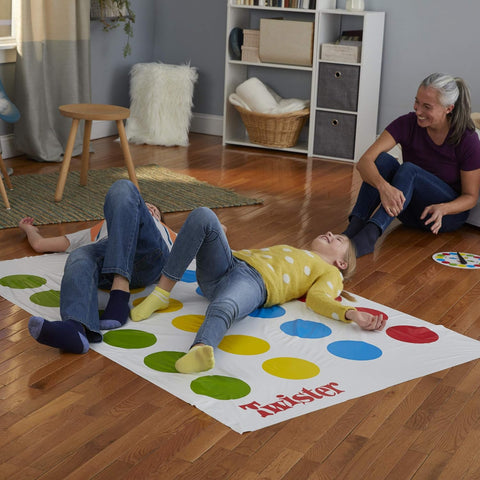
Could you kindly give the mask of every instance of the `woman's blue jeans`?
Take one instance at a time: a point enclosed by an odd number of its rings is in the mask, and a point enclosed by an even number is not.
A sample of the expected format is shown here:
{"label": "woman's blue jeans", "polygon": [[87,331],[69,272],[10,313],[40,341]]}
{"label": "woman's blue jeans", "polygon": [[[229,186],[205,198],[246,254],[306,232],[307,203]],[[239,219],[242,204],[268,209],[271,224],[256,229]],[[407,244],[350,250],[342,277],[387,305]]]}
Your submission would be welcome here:
{"label": "woman's blue jeans", "polygon": [[[425,225],[425,220],[419,219],[423,211],[428,205],[450,202],[460,195],[449,185],[437,177],[412,163],[408,162],[401,164],[389,154],[383,153],[378,156],[375,162],[381,176],[393,186],[402,191],[405,197],[404,207],[398,218],[404,225],[430,231],[430,225]],[[363,220],[375,223],[383,232],[394,219],[385,210],[381,204],[380,195],[377,189],[363,181],[355,205],[350,216],[357,216]],[[443,216],[440,232],[452,231],[458,229],[466,222],[469,211]]]}
{"label": "woman's blue jeans", "polygon": [[178,234],[162,274],[175,281],[179,281],[192,260],[196,257],[196,273],[199,286],[205,296],[210,302],[206,312],[204,321],[197,334],[193,344],[202,343],[216,348],[228,329],[234,322],[243,318],[264,304],[266,300],[266,289],[261,275],[246,263],[234,257],[228,243],[226,236],[218,219],[214,212],[207,208],[201,207],[191,212]]}
{"label": "woman's blue jeans", "polygon": [[119,180],[112,185],[105,198],[104,213],[107,224],[108,237],[98,242],[80,247],[69,254],[65,267],[61,285],[60,300],[60,311],[62,320],[76,320],[85,326],[90,341],[102,341],[99,327],[98,288],[110,289],[115,274],[119,274],[129,280],[131,288],[143,287],[157,282],[169,252],[155,223],[138,190],[133,183],[127,180]]}

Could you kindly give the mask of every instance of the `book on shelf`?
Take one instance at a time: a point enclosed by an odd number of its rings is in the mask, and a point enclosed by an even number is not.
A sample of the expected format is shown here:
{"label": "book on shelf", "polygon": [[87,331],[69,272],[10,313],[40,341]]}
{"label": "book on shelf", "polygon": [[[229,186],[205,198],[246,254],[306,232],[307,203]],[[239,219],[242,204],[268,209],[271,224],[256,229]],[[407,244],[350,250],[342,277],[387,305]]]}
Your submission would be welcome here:
{"label": "book on shelf", "polygon": [[262,6],[269,7],[284,8],[301,9],[309,9],[316,10],[316,0],[232,0],[237,5]]}

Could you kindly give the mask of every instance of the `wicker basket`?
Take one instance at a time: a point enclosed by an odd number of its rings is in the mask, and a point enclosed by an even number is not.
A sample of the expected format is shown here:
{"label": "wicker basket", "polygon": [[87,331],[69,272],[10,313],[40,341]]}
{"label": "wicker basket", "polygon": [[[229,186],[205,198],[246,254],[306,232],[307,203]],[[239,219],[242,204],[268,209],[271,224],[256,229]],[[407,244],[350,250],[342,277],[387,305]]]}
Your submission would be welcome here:
{"label": "wicker basket", "polygon": [[241,117],[247,130],[250,142],[264,146],[282,148],[292,147],[297,143],[300,132],[306,121],[309,115],[309,108],[294,112],[276,115],[272,114],[265,114],[246,110],[234,104]]}

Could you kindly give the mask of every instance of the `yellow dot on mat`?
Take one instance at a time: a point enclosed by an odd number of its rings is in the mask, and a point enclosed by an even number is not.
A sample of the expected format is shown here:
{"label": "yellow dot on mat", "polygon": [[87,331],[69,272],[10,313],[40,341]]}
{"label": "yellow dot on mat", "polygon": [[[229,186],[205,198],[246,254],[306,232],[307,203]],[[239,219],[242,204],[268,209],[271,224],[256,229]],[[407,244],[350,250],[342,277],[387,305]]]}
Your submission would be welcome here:
{"label": "yellow dot on mat", "polygon": [[306,360],[290,357],[278,357],[267,360],[262,364],[262,368],[268,373],[274,376],[281,378],[295,380],[312,378],[319,374],[320,370],[318,366],[315,364]]}
{"label": "yellow dot on mat", "polygon": [[[154,312],[159,313],[165,313],[174,312],[179,310],[183,308],[183,303],[175,299],[171,298],[170,299],[169,306],[165,309],[161,310],[157,310]],[[144,300],[146,297],[141,297],[136,299],[132,302],[133,306],[137,306],[140,302]]]}
{"label": "yellow dot on mat", "polygon": [[204,320],[205,316],[203,315],[197,315],[191,314],[189,315],[184,315],[176,317],[172,321],[172,325],[177,328],[184,331],[191,332],[197,332]]}
{"label": "yellow dot on mat", "polygon": [[244,335],[228,335],[223,338],[218,347],[220,349],[228,353],[240,355],[258,355],[267,352],[270,348],[269,343],[262,339],[256,337]]}

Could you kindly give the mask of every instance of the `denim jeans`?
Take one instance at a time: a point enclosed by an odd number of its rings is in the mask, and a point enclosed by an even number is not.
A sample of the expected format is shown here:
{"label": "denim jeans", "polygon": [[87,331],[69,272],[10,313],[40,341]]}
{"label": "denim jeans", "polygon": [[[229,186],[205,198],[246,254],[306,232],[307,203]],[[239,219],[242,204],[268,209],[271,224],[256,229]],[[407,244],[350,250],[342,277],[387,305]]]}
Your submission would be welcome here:
{"label": "denim jeans", "polygon": [[162,273],[167,277],[176,281],[180,280],[183,274],[193,259],[196,258],[196,273],[199,286],[205,296],[210,302],[206,312],[204,321],[197,334],[193,344],[202,343],[215,347],[219,344],[230,326],[264,304],[266,300],[266,289],[261,275],[246,263],[233,256],[224,232],[218,219],[214,212],[207,208],[201,207],[191,212],[178,234]]}
{"label": "denim jeans", "polygon": [[69,254],[65,267],[61,285],[60,302],[60,311],[62,320],[76,320],[85,326],[90,341],[101,341],[98,307],[98,288],[110,289],[115,274],[119,274],[129,280],[131,288],[143,287],[157,282],[166,259],[169,254],[169,250],[139,192],[133,183],[127,180],[119,180],[112,185],[105,198],[104,213],[107,224],[108,237],[98,242],[80,247]]}
{"label": "denim jeans", "polygon": [[[460,195],[451,187],[441,179],[410,162],[401,164],[389,154],[383,153],[377,157],[375,163],[382,177],[393,186],[402,191],[405,197],[404,208],[397,218],[407,226],[430,231],[430,225],[425,225],[425,219],[421,221],[420,217],[425,207],[434,204],[450,202]],[[376,224],[383,232],[394,219],[385,210],[381,204],[380,195],[377,189],[363,181],[355,206],[350,214],[366,221],[368,220]],[[466,222],[469,211],[448,215],[442,217],[442,225],[440,232],[452,231],[458,229]]]}

